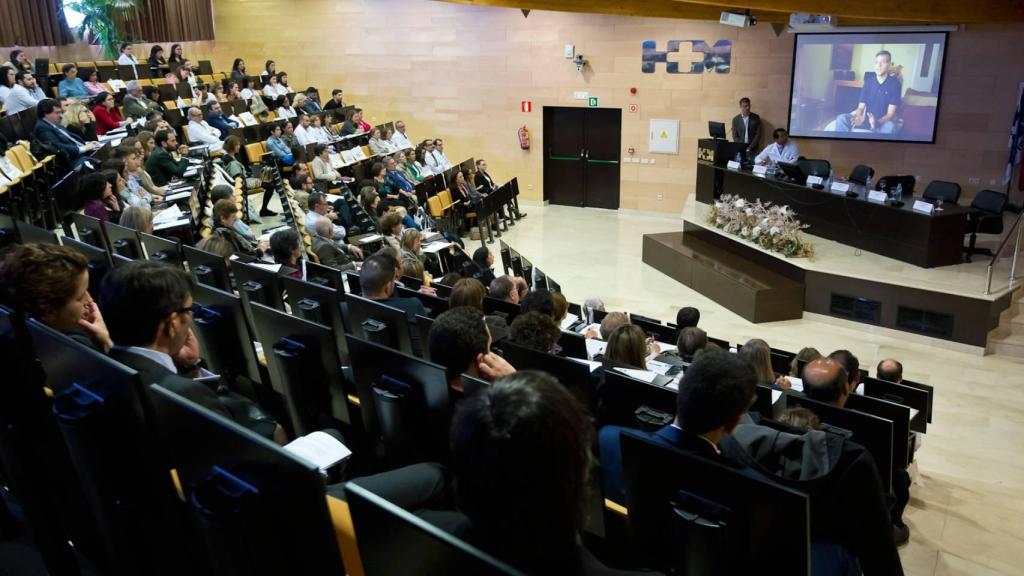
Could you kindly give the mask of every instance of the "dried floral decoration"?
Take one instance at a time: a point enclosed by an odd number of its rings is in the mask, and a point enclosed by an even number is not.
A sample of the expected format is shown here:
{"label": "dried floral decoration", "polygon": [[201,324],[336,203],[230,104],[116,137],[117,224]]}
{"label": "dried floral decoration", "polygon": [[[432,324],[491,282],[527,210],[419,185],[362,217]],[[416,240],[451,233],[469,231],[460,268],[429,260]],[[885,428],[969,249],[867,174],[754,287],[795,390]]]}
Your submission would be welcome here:
{"label": "dried floral decoration", "polygon": [[779,253],[787,257],[803,257],[814,259],[814,245],[801,237],[800,230],[807,227],[798,221],[794,212],[789,207],[762,203],[759,199],[753,202],[731,195],[723,195],[713,204],[707,219],[709,224],[730,234],[737,235],[768,250]]}

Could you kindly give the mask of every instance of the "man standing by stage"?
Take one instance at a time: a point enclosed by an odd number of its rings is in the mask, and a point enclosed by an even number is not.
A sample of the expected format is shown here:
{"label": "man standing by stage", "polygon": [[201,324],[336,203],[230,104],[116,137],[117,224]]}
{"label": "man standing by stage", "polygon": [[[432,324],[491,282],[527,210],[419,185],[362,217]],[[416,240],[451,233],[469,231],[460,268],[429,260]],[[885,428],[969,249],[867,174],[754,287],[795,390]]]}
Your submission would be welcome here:
{"label": "man standing by stage", "polygon": [[734,142],[744,142],[747,146],[746,155],[748,157],[759,150],[761,137],[762,123],[759,115],[751,112],[751,101],[748,97],[744,97],[739,100],[740,113],[732,119],[732,138]]}

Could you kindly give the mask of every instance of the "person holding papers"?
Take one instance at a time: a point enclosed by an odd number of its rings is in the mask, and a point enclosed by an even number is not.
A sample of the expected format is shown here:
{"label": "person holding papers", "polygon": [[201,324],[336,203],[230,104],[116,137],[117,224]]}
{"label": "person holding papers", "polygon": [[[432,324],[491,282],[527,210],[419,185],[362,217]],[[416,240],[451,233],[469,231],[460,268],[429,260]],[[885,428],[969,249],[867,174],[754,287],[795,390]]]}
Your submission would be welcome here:
{"label": "person holding papers", "polygon": [[96,118],[97,128],[97,135],[102,136],[108,132],[116,130],[126,123],[120,113],[116,106],[116,102],[112,94],[105,92],[97,96],[93,101],[94,104],[93,113]]}
{"label": "person holding papers", "polygon": [[207,123],[203,118],[202,111],[197,107],[191,107],[188,112],[189,120],[188,127],[188,136],[191,143],[198,145],[200,144],[209,146],[210,152],[216,152],[223,149],[223,143],[220,139],[220,131]]}
{"label": "person holding papers", "polygon": [[179,156],[177,152],[178,147],[177,136],[172,130],[160,130],[153,136],[157,147],[146,161],[146,170],[150,175],[155,185],[160,186],[165,186],[174,178],[182,178],[190,165],[187,158]]}
{"label": "person holding papers", "polygon": [[774,143],[767,146],[755,159],[755,163],[761,165],[767,165],[782,162],[791,163],[796,162],[799,158],[799,153],[796,143],[788,139],[788,132],[782,128],[777,128],[773,133]]}

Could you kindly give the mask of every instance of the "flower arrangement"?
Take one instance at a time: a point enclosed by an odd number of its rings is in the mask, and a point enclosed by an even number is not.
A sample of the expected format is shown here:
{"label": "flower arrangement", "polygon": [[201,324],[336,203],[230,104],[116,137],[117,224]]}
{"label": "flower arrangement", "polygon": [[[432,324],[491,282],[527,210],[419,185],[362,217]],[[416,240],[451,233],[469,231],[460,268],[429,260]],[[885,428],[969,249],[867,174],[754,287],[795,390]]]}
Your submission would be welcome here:
{"label": "flower arrangement", "polygon": [[730,234],[737,235],[768,250],[779,253],[787,257],[801,257],[814,258],[814,245],[801,237],[800,230],[807,227],[797,220],[795,213],[786,206],[780,206],[758,200],[751,202],[733,195],[723,195],[719,200],[715,201],[708,215],[708,223]]}

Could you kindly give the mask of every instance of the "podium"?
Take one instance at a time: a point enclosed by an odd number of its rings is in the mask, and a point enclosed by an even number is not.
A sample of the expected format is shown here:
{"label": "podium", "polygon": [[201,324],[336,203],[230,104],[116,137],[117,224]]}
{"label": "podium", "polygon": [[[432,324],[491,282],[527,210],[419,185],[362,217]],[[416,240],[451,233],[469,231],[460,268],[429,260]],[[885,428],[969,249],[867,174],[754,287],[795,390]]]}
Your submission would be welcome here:
{"label": "podium", "polygon": [[716,167],[724,169],[729,161],[734,159],[737,154],[743,154],[746,148],[746,144],[741,142],[732,142],[722,139],[705,138],[698,140],[697,155],[697,172],[696,189],[697,199],[702,202],[708,203],[719,197],[722,193],[722,185],[723,175],[722,170],[715,170]]}

